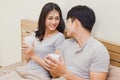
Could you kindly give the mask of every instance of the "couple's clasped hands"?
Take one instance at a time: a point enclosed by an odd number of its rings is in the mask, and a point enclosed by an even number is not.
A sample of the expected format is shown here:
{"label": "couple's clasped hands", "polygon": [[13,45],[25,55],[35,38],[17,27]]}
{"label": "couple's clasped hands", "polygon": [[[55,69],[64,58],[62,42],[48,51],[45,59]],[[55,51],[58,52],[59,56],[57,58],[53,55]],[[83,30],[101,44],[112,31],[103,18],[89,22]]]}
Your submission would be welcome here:
{"label": "couple's clasped hands", "polygon": [[[32,59],[38,61],[36,62],[42,62],[42,66],[47,70],[50,72],[50,73],[54,78],[62,76],[66,73],[66,65],[65,67],[64,61],[62,57],[59,57],[59,60],[57,60],[52,57],[48,54],[44,59],[38,59],[41,61],[39,61],[35,59],[37,56],[35,53],[34,48],[34,42],[31,47],[29,47],[24,43],[22,46],[22,50],[24,55],[25,55],[26,60],[28,60]],[[37,63],[39,64],[41,63]]]}

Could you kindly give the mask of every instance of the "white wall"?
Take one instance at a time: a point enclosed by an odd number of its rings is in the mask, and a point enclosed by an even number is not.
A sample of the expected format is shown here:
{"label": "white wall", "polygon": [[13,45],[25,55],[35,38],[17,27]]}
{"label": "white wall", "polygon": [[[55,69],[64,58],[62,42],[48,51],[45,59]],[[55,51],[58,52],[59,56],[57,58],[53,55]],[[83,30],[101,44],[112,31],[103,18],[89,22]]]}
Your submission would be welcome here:
{"label": "white wall", "polygon": [[119,10],[120,4],[119,6],[120,2],[119,0],[70,0],[72,1],[68,0],[0,0],[0,65],[7,65],[20,61],[21,57],[21,36],[20,20],[24,18],[25,18],[37,21],[40,13],[41,9],[46,2],[52,1],[57,3],[61,8],[63,12],[63,15],[64,19],[65,19],[67,11],[73,6],[80,4],[87,5],[94,9],[97,19],[96,23],[92,32],[93,35],[99,38],[114,42],[119,43],[120,43],[120,38],[118,34],[120,34],[120,14],[120,8]]}

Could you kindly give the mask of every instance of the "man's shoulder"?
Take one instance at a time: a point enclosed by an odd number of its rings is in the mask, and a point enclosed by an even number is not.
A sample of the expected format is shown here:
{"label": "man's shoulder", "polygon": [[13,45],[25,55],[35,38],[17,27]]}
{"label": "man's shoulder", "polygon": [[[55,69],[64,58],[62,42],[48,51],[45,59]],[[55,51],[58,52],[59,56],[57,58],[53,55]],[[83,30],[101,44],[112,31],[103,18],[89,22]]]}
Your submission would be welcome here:
{"label": "man's shoulder", "polygon": [[68,39],[67,39],[63,42],[66,44],[71,44],[76,40],[74,38],[70,38]]}
{"label": "man's shoulder", "polygon": [[59,32],[53,37],[53,38],[59,41],[60,40],[65,40],[65,37],[63,33]]}
{"label": "man's shoulder", "polygon": [[95,50],[97,52],[102,52],[100,53],[101,55],[104,54],[108,53],[108,51],[106,47],[105,47],[103,43],[98,40],[94,38],[92,42],[91,41],[92,47],[91,46],[92,50]]}
{"label": "man's shoulder", "polygon": [[[61,49],[62,52],[64,52],[68,51],[70,48],[70,46],[72,46],[75,40],[74,38],[68,38],[70,39],[66,39],[63,43]],[[62,54],[63,54],[64,53],[62,53]]]}
{"label": "man's shoulder", "polygon": [[93,37],[93,42],[91,43],[95,46],[93,47],[101,47],[106,48],[103,43],[98,40],[94,38]]}
{"label": "man's shoulder", "polygon": [[70,39],[65,39],[65,41],[64,41],[62,46],[65,47],[71,46],[75,40],[74,38],[68,38]]}

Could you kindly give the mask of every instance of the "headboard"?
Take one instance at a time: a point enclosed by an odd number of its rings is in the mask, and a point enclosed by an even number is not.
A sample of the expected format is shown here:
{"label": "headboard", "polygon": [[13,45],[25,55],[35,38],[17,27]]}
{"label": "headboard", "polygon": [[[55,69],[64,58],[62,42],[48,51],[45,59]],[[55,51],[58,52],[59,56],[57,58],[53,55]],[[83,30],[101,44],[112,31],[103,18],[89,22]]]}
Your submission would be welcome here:
{"label": "headboard", "polygon": [[108,50],[110,54],[110,61],[112,65],[120,67],[120,44],[115,43],[103,40],[98,39],[106,46],[106,47]]}
{"label": "headboard", "polygon": [[[118,44],[111,42],[99,39],[98,40],[100,41],[105,45],[108,50],[110,54],[110,61],[112,65],[120,67],[120,44]],[[35,21],[30,20],[26,19],[22,19],[21,22],[21,41],[23,41],[23,38],[28,35],[32,32],[37,28],[37,22]],[[24,58],[22,57],[23,62],[24,60]]]}

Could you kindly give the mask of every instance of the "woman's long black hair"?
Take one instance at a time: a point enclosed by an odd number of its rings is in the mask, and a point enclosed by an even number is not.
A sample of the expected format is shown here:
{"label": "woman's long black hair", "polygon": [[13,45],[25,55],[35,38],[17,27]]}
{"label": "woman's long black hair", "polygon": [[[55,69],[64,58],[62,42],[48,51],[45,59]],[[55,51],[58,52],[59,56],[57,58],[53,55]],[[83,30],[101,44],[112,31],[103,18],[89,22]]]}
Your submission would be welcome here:
{"label": "woman's long black hair", "polygon": [[55,3],[50,2],[45,5],[44,6],[42,9],[41,13],[39,17],[38,24],[38,30],[34,32],[37,34],[35,35],[38,39],[39,38],[40,41],[42,41],[45,34],[45,27],[46,29],[45,21],[47,16],[49,12],[55,9],[57,12],[58,10],[58,12],[60,16],[60,22],[57,28],[58,31],[63,33],[65,28],[65,24],[62,17],[62,13],[60,7]]}

